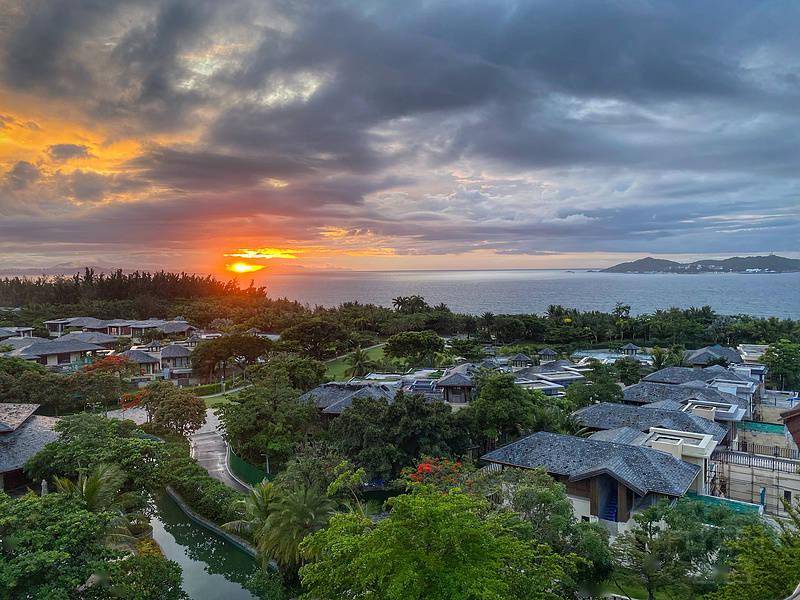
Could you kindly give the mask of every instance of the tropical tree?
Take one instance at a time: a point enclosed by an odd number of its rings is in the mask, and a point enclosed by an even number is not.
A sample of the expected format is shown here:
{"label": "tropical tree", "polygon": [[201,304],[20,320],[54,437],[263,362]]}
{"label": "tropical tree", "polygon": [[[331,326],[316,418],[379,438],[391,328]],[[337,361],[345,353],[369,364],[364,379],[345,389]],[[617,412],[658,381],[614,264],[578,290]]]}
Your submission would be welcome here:
{"label": "tropical tree", "polygon": [[651,354],[652,358],[652,366],[655,371],[661,370],[667,366],[668,360],[668,352],[659,346],[655,346],[652,350]]}
{"label": "tropical tree", "polygon": [[127,476],[117,464],[105,464],[101,463],[94,467],[88,475],[84,472],[79,474],[77,481],[73,481],[66,477],[54,476],[55,488],[58,492],[73,495],[82,499],[88,510],[93,512],[122,510],[125,499],[121,491]]}
{"label": "tropical tree", "polygon": [[798,382],[800,382],[800,343],[794,343],[787,339],[782,339],[769,345],[762,358],[763,363],[768,367],[770,376],[775,384],[781,389],[790,389]]}
{"label": "tropical tree", "polygon": [[[242,535],[257,542],[261,539],[268,526],[268,520],[273,508],[272,504],[275,497],[275,485],[266,480],[254,486],[250,491],[240,502],[244,518],[234,521],[228,522],[222,525],[225,530]],[[267,552],[259,551],[259,559],[263,568],[267,568],[272,557]]]}
{"label": "tropical tree", "polygon": [[538,598],[544,600],[562,598],[569,592],[562,587],[575,569],[575,556],[558,556],[548,547],[520,535],[521,524],[508,512],[490,512],[487,502],[463,493],[452,492],[444,494],[426,486],[419,486],[413,493],[395,497],[387,501],[391,509],[387,517],[376,522],[355,513],[335,515],[328,528],[309,536],[301,547],[310,563],[301,568],[300,574],[308,599],[325,600],[374,597],[386,600],[409,600],[471,598],[492,598],[507,600]]}
{"label": "tropical tree", "polygon": [[641,377],[641,364],[637,359],[627,357],[625,358],[616,360],[614,364],[614,370],[620,382],[627,386],[637,383]]}
{"label": "tropical tree", "polygon": [[436,353],[441,353],[444,349],[444,343],[441,337],[432,330],[418,332],[414,331],[402,332],[389,337],[384,348],[387,357],[405,360],[411,366],[431,366]]}
{"label": "tropical tree", "polygon": [[797,507],[792,507],[785,503],[790,517],[789,523],[780,523],[781,531],[780,536],[762,524],[752,525],[744,529],[739,537],[729,544],[729,548],[734,554],[727,582],[719,591],[710,596],[710,600],[782,600],[796,597],[796,592],[800,587],[800,514]]}
{"label": "tropical tree", "polygon": [[348,356],[347,361],[348,367],[347,374],[351,376],[361,376],[365,375],[374,369],[376,363],[372,360],[367,352],[358,347]]}
{"label": "tropical tree", "polygon": [[336,502],[316,487],[286,487],[270,482],[265,481],[255,486],[243,502],[245,514],[244,519],[227,523],[222,527],[230,531],[244,534],[254,541],[263,565],[274,559],[284,571],[288,579],[292,578],[304,561],[300,551],[300,545],[305,537],[325,527],[336,508]]}

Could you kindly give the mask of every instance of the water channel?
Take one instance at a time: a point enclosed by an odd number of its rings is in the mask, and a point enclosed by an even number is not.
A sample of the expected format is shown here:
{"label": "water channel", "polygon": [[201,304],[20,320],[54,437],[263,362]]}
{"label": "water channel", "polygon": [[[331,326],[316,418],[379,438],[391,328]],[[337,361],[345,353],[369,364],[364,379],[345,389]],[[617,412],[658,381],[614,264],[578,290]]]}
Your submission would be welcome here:
{"label": "water channel", "polygon": [[194,600],[253,600],[257,597],[247,591],[242,585],[254,570],[255,564],[253,558],[235,546],[189,519],[172,499],[163,493],[155,498],[155,513],[151,518],[154,538],[167,558],[178,563],[183,571],[183,590]]}

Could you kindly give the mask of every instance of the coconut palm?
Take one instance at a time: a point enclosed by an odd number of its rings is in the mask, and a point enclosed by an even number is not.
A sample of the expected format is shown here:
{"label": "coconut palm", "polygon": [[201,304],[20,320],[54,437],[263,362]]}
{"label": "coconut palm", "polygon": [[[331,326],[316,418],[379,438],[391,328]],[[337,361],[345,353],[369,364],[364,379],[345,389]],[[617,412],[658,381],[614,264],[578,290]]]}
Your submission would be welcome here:
{"label": "coconut palm", "polygon": [[225,530],[245,535],[255,543],[261,562],[265,567],[272,558],[291,575],[302,563],[299,545],[307,535],[325,527],[336,509],[336,502],[315,487],[287,487],[264,481],[254,487],[243,502],[245,515],[244,519],[223,524]]}
{"label": "coconut palm", "polygon": [[365,375],[374,369],[376,364],[370,357],[370,355],[359,347],[351,353],[347,360],[349,367],[347,370],[348,375],[359,377]]}
{"label": "coconut palm", "polygon": [[294,572],[303,562],[299,546],[305,537],[325,527],[336,510],[336,503],[323,492],[313,487],[304,487],[297,489],[282,490],[275,499],[267,523],[267,527],[258,541],[258,547],[261,552],[271,555],[279,564],[290,572]]}
{"label": "coconut palm", "polygon": [[[257,542],[264,534],[268,526],[267,522],[271,513],[275,496],[275,486],[272,482],[262,481],[253,488],[241,502],[245,517],[244,519],[234,521],[226,523],[222,526],[225,530],[242,535]],[[259,556],[262,566],[266,567],[271,557],[268,553],[259,552]]]}
{"label": "coconut palm", "polygon": [[123,504],[128,496],[120,491],[127,477],[124,471],[117,464],[99,464],[88,474],[80,473],[76,482],[64,477],[55,476],[54,480],[56,491],[80,497],[86,504],[88,510],[94,512],[122,510]]}
{"label": "coconut palm", "polygon": [[122,492],[122,487],[127,477],[124,471],[117,464],[99,464],[88,474],[80,473],[76,482],[64,477],[54,476],[54,483],[57,492],[79,497],[84,501],[88,510],[95,513],[106,512],[113,515],[109,523],[105,544],[118,549],[131,550],[136,540],[129,530],[133,521],[142,522],[145,518],[137,513],[126,513],[125,509],[130,503],[132,498],[130,493]]}

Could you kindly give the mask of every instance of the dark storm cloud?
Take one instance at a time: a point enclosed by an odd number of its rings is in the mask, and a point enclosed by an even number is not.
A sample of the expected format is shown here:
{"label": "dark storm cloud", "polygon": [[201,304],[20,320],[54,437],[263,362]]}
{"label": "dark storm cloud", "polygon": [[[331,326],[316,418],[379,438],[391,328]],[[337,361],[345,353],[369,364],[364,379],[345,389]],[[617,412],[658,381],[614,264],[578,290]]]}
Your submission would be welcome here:
{"label": "dark storm cloud", "polygon": [[[21,4],[21,14],[0,38],[0,77],[9,90],[52,94],[73,103],[117,135],[138,138],[144,150],[113,175],[81,171],[60,175],[58,192],[78,202],[95,203],[129,191],[142,194],[137,203],[99,205],[35,230],[20,222],[15,230],[34,237],[84,235],[89,227],[102,228],[107,242],[166,233],[186,221],[246,222],[250,232],[275,215],[289,232],[309,238],[324,225],[369,232],[395,240],[399,252],[449,253],[487,247],[506,254],[562,251],[710,252],[740,244],[751,249],[780,250],[798,233],[800,180],[800,35],[800,5],[741,2],[581,2],[576,0],[423,2],[394,3],[149,0],[120,2],[80,1]],[[42,183],[38,166],[20,161],[5,174],[5,188],[29,191]],[[48,153],[55,162],[86,155],[81,145],[57,144]],[[158,226],[137,212],[159,211]],[[182,141],[174,142],[152,137],[167,131]]]}

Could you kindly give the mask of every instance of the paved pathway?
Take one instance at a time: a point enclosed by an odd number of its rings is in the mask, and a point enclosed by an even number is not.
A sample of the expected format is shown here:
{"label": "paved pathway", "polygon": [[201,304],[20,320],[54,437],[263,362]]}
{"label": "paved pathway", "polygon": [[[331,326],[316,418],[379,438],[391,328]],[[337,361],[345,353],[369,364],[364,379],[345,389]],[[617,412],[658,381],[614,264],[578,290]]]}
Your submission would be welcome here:
{"label": "paved pathway", "polygon": [[191,450],[192,454],[199,464],[208,472],[210,476],[220,481],[229,487],[238,491],[246,492],[250,489],[241,484],[230,475],[226,467],[226,460],[227,446],[220,432],[222,426],[213,409],[206,409],[206,423],[190,437]]}
{"label": "paved pathway", "polygon": [[[208,471],[209,475],[235,490],[243,492],[250,491],[247,487],[242,485],[231,476],[226,467],[226,458],[227,446],[220,432],[222,426],[213,409],[206,409],[206,423],[190,437],[191,454],[203,468]],[[108,411],[108,417],[118,419],[129,419],[141,424],[147,421],[145,410],[137,407],[124,411],[118,410]]]}

